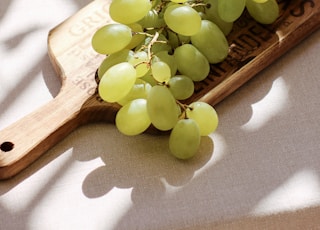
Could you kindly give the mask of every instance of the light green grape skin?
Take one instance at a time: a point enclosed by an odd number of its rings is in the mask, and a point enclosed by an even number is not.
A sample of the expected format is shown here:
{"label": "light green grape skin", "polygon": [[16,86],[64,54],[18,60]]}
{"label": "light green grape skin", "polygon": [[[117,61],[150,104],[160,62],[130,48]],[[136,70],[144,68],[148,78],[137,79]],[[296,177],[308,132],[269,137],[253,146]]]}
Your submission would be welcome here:
{"label": "light green grape skin", "polygon": [[217,129],[219,121],[217,113],[215,109],[210,105],[204,102],[194,102],[189,105],[189,109],[186,110],[187,117],[192,119],[196,121],[199,127],[201,137],[202,136],[206,136],[213,132]]}
{"label": "light green grape skin", "polygon": [[146,99],[148,94],[150,91],[152,87],[149,83],[140,78],[138,79],[137,79],[135,83],[129,92],[125,97],[118,101],[116,102],[119,104],[123,106],[133,100],[141,98],[144,99]]}
{"label": "light green grape skin", "polygon": [[136,99],[132,101],[131,101],[120,108],[120,109],[117,113],[115,121],[117,129],[123,134],[131,136],[140,134],[144,132],[151,124],[151,122],[149,118],[146,105],[147,105],[147,103],[146,99]]}
{"label": "light green grape skin", "polygon": [[98,90],[100,96],[103,100],[111,103],[116,102],[120,100],[126,96],[130,91],[134,84],[136,80],[136,71],[134,67],[130,64],[126,62],[121,63],[117,64],[108,69],[101,79],[99,83]]}
{"label": "light green grape skin", "polygon": [[227,22],[221,19],[218,12],[218,1],[216,0],[205,0],[206,6],[205,15],[206,13],[206,19],[211,21],[217,25],[226,36],[232,31],[233,26],[233,22]]}
{"label": "light green grape skin", "polygon": [[178,3],[184,3],[188,1],[186,0],[171,0],[171,2]]}
{"label": "light green grape skin", "polygon": [[131,24],[137,22],[143,18],[148,12],[151,8],[151,2],[148,0],[112,0],[112,1],[109,8],[109,13],[111,18],[115,21],[119,23],[126,24]]}
{"label": "light green grape skin", "polygon": [[191,37],[190,36],[186,36],[179,34],[178,33],[178,38],[181,44],[185,44],[190,43],[191,39]]}
{"label": "light green grape skin", "polygon": [[268,1],[269,0],[252,0],[258,3],[264,3]]}
{"label": "light green grape skin", "polygon": [[157,27],[159,18],[157,11],[153,8],[154,9],[149,10],[147,14],[138,22],[143,28],[153,28]]}
{"label": "light green grape skin", "polygon": [[164,19],[168,27],[175,32],[182,35],[189,36],[196,34],[200,29],[201,23],[201,18],[197,11],[195,10],[191,7],[187,5],[175,4],[170,5],[172,6],[167,7],[165,12],[164,15]]}
{"label": "light green grape skin", "polygon": [[268,0],[264,2],[259,3],[258,1],[252,0],[247,0],[246,3],[246,7],[250,15],[258,22],[262,24],[271,24],[276,21],[276,20],[279,16],[279,6],[276,0]]}
{"label": "light green grape skin", "polygon": [[140,32],[143,32],[143,29],[141,25],[137,23],[127,25],[131,28],[133,35],[131,41],[126,47],[128,49],[133,49],[139,45],[145,39],[145,35]]}
{"label": "light green grape skin", "polygon": [[167,31],[168,36],[167,34],[168,39],[168,43],[172,48],[173,49],[177,48],[180,44],[178,36],[176,33],[170,30]]}
{"label": "light green grape skin", "polygon": [[145,75],[140,78],[138,79],[140,79],[147,82],[148,83],[152,86],[154,86],[158,84],[158,82],[154,79],[152,75],[151,71],[152,70],[148,71]]}
{"label": "light green grape skin", "polygon": [[228,42],[224,34],[217,25],[212,22],[208,20],[202,20],[201,27],[200,31],[195,35],[191,37],[191,43],[206,57],[209,62],[209,63],[213,64],[218,63],[222,61],[226,58],[228,54],[229,48]]}
{"label": "light green grape skin", "polygon": [[172,129],[178,120],[177,111],[177,105],[175,100],[168,88],[166,86],[158,85],[154,85],[150,91],[147,98],[147,108],[150,119],[152,123],[156,128],[160,130],[165,131]]}
{"label": "light green grape skin", "polygon": [[210,70],[210,66],[208,61],[206,57],[195,47],[191,44],[184,44],[175,49],[174,53],[174,57],[177,64],[178,71],[183,75],[185,75],[189,77],[194,81],[200,81],[204,79],[208,76]]}
{"label": "light green grape skin", "polygon": [[137,74],[137,78],[139,78],[145,75],[150,69],[150,67],[148,63],[149,62],[148,57],[148,56],[147,52],[143,51],[138,51],[140,52],[135,52],[133,56],[130,56],[130,58],[128,60],[129,63],[136,68]]}
{"label": "light green grape skin", "polygon": [[233,22],[239,18],[243,12],[245,8],[246,0],[218,0],[218,12],[221,19],[227,22]]}
{"label": "light green grape skin", "polygon": [[124,49],[122,50],[107,56],[102,62],[99,67],[98,70],[98,75],[99,79],[101,79],[104,73],[111,67],[116,64],[118,64],[122,62],[125,62],[129,60],[129,58],[133,56],[134,52],[128,49]]}
{"label": "light green grape skin", "polygon": [[182,75],[176,75],[170,79],[168,83],[169,87],[169,89],[173,95],[177,100],[184,100],[190,97],[194,92],[194,83],[189,77]]}
{"label": "light green grape skin", "polygon": [[160,61],[156,61],[151,64],[151,68],[152,74],[155,80],[161,83],[166,83],[170,80],[171,76],[171,71],[169,65],[164,62]]}
{"label": "light green grape skin", "polygon": [[125,48],[131,41],[132,37],[132,33],[131,28],[126,25],[118,24],[109,24],[102,27],[95,32],[93,36],[91,41],[93,49],[97,52],[101,54],[111,54],[119,51]]}
{"label": "light green grape skin", "polygon": [[177,70],[177,65],[173,56],[168,53],[168,51],[161,51],[157,53],[154,57],[154,59],[157,59],[166,63],[170,68],[171,76],[174,76],[176,74]]}
{"label": "light green grape skin", "polygon": [[185,160],[191,158],[197,153],[200,146],[201,137],[200,135],[199,128],[196,122],[192,119],[181,119],[183,120],[179,120],[172,130],[169,139],[169,148],[171,152],[176,158]]}

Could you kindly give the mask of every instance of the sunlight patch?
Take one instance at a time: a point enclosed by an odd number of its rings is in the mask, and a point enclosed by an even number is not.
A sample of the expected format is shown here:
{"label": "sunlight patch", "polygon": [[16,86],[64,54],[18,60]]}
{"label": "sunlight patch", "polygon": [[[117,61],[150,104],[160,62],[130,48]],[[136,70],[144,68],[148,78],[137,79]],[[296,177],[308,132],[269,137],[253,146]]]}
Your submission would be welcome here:
{"label": "sunlight patch", "polygon": [[290,211],[302,208],[313,206],[320,204],[320,185],[319,178],[315,172],[311,170],[302,170],[295,174],[281,185],[279,187],[272,191],[266,197],[261,200],[253,210],[252,213],[256,215],[276,213],[286,211]]}
{"label": "sunlight patch", "polygon": [[248,122],[242,126],[243,130],[251,131],[255,131],[259,129],[267,123],[283,109],[288,101],[288,95],[289,89],[285,81],[282,77],[278,77],[273,83],[271,88],[269,92],[263,99],[252,105],[252,116]]}

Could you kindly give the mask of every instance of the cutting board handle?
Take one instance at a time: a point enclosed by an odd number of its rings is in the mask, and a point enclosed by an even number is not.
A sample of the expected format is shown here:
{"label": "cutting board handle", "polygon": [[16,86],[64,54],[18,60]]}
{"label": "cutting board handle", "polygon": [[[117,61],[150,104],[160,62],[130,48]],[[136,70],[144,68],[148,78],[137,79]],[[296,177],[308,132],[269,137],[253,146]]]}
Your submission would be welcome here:
{"label": "cutting board handle", "polygon": [[6,128],[0,132],[0,179],[7,178],[17,173],[30,164],[42,154],[62,139],[71,132],[79,125],[79,121],[75,119],[79,113],[82,105],[87,98],[83,97],[75,96],[71,90],[66,91],[62,88],[59,94],[53,100],[21,119]]}

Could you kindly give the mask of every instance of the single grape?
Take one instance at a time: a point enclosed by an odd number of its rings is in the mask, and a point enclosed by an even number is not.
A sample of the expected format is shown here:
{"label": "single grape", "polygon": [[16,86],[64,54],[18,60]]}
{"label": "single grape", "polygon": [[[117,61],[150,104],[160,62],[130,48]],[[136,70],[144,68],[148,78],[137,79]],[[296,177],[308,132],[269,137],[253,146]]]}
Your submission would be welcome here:
{"label": "single grape", "polygon": [[258,22],[262,24],[270,24],[274,22],[279,16],[279,8],[278,4],[276,0],[259,1],[255,0],[247,0],[246,3],[246,7],[250,15]]}
{"label": "single grape", "polygon": [[218,1],[216,0],[206,0],[204,1],[206,4],[206,9],[205,11],[206,17],[205,19],[209,20],[216,24],[226,36],[227,35],[232,31],[233,26],[233,22],[227,22],[221,19],[218,12]]}
{"label": "single grape", "polygon": [[182,75],[176,75],[170,79],[168,83],[169,87],[169,89],[175,98],[175,99],[180,100],[184,100],[190,97],[194,92],[194,82],[189,77]]}
{"label": "single grape", "polygon": [[140,78],[138,78],[133,86],[129,92],[125,97],[120,100],[117,101],[117,103],[123,106],[133,100],[141,98],[146,99],[148,94],[150,91],[152,87],[149,83],[145,81]]}
{"label": "single grape", "polygon": [[147,108],[147,103],[146,99],[136,99],[132,101],[131,101],[120,108],[120,109],[117,113],[115,121],[116,126],[119,131],[124,134],[129,136],[136,135],[143,133],[151,124],[151,122],[148,115]]}
{"label": "single grape", "polygon": [[166,86],[158,85],[154,85],[150,91],[147,98],[147,108],[150,119],[152,123],[156,128],[160,130],[165,131],[172,129],[178,120],[177,111],[177,105],[175,100],[168,88]]}
{"label": "single grape", "polygon": [[239,18],[243,12],[245,8],[246,0],[218,0],[218,12],[221,19],[227,22],[233,22]]}
{"label": "single grape", "polygon": [[101,79],[104,73],[111,67],[116,64],[118,64],[122,62],[127,62],[131,56],[132,57],[134,54],[134,52],[128,49],[124,49],[117,52],[107,56],[106,57],[101,63],[98,69],[98,75],[99,79]]}
{"label": "single grape", "polygon": [[192,119],[180,119],[176,124],[172,130],[169,139],[169,148],[171,152],[176,158],[181,159],[189,159],[194,156],[197,152],[200,146],[201,137],[200,135],[199,128],[196,122]]}
{"label": "single grape", "polygon": [[192,7],[187,5],[177,4],[173,3],[175,4],[173,4],[166,8],[164,15],[164,19],[168,27],[175,32],[182,35],[189,36],[196,34],[200,29],[201,25],[201,18],[197,11],[192,8]]}
{"label": "single grape", "polygon": [[156,62],[152,62],[151,67],[152,74],[155,80],[161,83],[167,83],[171,77],[171,71],[169,65],[162,61],[154,61]]}
{"label": "single grape", "polygon": [[168,51],[160,51],[159,53],[158,51],[154,57],[154,59],[155,59],[159,61],[165,62],[170,68],[171,76],[174,76],[176,74],[177,70],[177,65],[173,56],[173,55],[168,54]]}
{"label": "single grape", "polygon": [[148,12],[151,8],[151,4],[149,0],[112,0],[112,1],[109,8],[109,13],[111,18],[115,21],[119,23],[126,24],[131,24],[137,22],[143,18]]}
{"label": "single grape", "polygon": [[101,54],[111,54],[119,51],[125,48],[131,42],[132,38],[132,33],[131,28],[126,25],[118,24],[109,24],[102,27],[95,32],[93,36],[91,41],[93,49],[97,52]]}
{"label": "single grape", "polygon": [[175,62],[176,60],[178,70],[180,73],[189,77],[194,81],[200,81],[204,79],[208,76],[210,70],[210,66],[208,61],[206,57],[194,46],[191,44],[184,44],[175,49],[174,54]]}
{"label": "single grape", "polygon": [[207,59],[211,64],[218,63],[222,61],[226,58],[228,54],[229,48],[228,42],[224,34],[217,25],[212,22],[208,20],[202,20],[201,27],[200,31],[195,35],[191,37],[191,42]]}
{"label": "single grape", "polygon": [[147,52],[143,51],[138,52],[134,53],[134,55],[129,57],[128,62],[133,65],[136,69],[137,73],[137,78],[144,76],[150,69],[149,63],[148,65],[149,60]]}
{"label": "single grape", "polygon": [[150,9],[147,14],[139,21],[139,24],[144,28],[154,28],[158,26],[159,21],[159,17],[158,12],[154,9]]}
{"label": "single grape", "polygon": [[215,109],[210,105],[204,102],[194,102],[190,104],[188,109],[186,111],[187,117],[192,119],[196,121],[199,127],[201,137],[202,136],[206,136],[215,131],[217,127],[219,122],[218,120],[218,116]]}
{"label": "single grape", "polygon": [[133,86],[136,80],[136,71],[134,67],[130,64],[126,62],[121,63],[117,64],[108,69],[101,79],[99,83],[98,90],[100,96],[104,101],[111,102],[116,102],[120,100],[128,94]]}
{"label": "single grape", "polygon": [[167,33],[168,40],[168,44],[174,49],[176,48],[180,45],[181,45],[179,41],[179,39],[177,33],[174,32],[170,30],[168,30]]}

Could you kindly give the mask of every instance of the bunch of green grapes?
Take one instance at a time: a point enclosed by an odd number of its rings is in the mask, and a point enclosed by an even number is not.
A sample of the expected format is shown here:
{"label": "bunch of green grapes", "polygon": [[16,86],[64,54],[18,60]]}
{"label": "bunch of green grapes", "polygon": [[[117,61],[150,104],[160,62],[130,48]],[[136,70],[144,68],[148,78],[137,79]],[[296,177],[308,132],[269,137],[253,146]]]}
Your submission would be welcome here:
{"label": "bunch of green grapes", "polygon": [[218,125],[218,117],[214,107],[204,102],[194,102],[190,104],[180,103],[190,97],[194,91],[194,82],[205,80],[209,73],[210,64],[219,63],[227,57],[229,49],[226,37],[232,29],[233,22],[238,19],[246,8],[250,15],[260,23],[268,24],[273,22],[277,19],[279,12],[277,0],[117,0],[113,0],[110,5],[109,13],[114,23],[108,24],[97,30],[92,38],[92,46],[96,52],[107,55],[98,70],[99,81],[98,90],[100,97],[105,101],[111,103],[117,103],[122,106],[117,113],[115,122],[119,131],[126,135],[137,135],[142,133],[151,125],[162,131],[171,131],[169,139],[169,148],[173,155],[180,159],[189,159],[197,153],[202,136],[206,136],[215,131]]}

